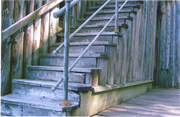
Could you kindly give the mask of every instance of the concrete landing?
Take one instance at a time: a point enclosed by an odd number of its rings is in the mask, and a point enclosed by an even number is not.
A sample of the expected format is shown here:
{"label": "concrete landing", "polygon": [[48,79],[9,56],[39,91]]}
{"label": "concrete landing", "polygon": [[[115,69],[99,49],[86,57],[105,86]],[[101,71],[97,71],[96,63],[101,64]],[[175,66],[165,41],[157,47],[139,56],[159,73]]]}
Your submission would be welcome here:
{"label": "concrete landing", "polygon": [[112,107],[97,114],[92,117],[105,116],[128,116],[132,117],[135,116],[135,117],[139,116],[144,117],[150,116],[157,117],[155,116],[162,117],[179,117],[180,115],[180,89],[172,89],[168,88],[168,89],[159,88],[155,88],[152,90],[153,91],[146,94],[133,99],[119,105],[115,106]]}

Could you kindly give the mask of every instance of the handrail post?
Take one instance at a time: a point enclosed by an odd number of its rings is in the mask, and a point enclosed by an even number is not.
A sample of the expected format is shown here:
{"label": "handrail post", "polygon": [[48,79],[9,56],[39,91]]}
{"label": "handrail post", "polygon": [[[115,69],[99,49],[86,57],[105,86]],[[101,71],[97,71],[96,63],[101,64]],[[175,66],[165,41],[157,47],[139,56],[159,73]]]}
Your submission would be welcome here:
{"label": "handrail post", "polygon": [[64,99],[62,103],[61,102],[61,106],[67,106],[71,105],[68,100],[68,67],[69,51],[69,22],[70,6],[70,1],[72,0],[67,0],[65,1],[66,7],[65,22],[65,27],[64,36],[65,36],[64,40],[65,38],[64,43],[64,68],[63,77],[64,75],[63,80],[63,97]]}
{"label": "handrail post", "polygon": [[114,32],[119,32],[118,27],[118,0],[116,0],[115,7],[115,27]]}

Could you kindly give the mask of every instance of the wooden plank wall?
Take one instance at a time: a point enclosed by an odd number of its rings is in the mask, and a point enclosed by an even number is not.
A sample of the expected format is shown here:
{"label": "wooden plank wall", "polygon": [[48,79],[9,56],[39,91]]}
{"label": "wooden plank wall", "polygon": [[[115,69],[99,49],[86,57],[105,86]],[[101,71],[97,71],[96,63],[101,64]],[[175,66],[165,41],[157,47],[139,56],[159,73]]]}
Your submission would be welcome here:
{"label": "wooden plank wall", "polygon": [[[1,95],[4,95],[12,92],[12,80],[15,79],[23,79],[27,77],[27,66],[30,65],[38,65],[39,63],[39,54],[42,53],[47,53],[49,52],[49,48],[51,44],[56,42],[56,34],[57,32],[62,30],[63,26],[64,25],[58,22],[63,22],[63,18],[56,19],[53,17],[53,13],[59,9],[59,6],[62,7],[64,6],[64,2],[61,2],[60,4],[54,7],[41,16],[36,19],[30,23],[26,26],[21,28],[20,30],[15,33],[10,37],[2,42],[1,43],[1,62]],[[2,12],[1,29],[3,30],[5,29],[14,23],[18,21],[27,15],[31,13],[40,7],[48,2],[52,1],[50,0],[14,0],[3,0],[1,1],[2,5],[1,11],[4,11]],[[77,21],[79,18],[83,18],[85,11],[89,9],[89,8],[97,3],[97,1],[82,0],[84,1],[80,2],[72,8],[71,9],[71,22],[71,26],[75,26],[77,25]]]}
{"label": "wooden plank wall", "polygon": [[[48,19],[47,13],[43,16],[36,19],[30,23],[26,26],[21,28],[20,30],[15,33],[10,37],[2,42],[1,43],[2,48],[1,55],[1,95],[9,94],[12,90],[12,80],[15,79],[22,79],[27,77],[27,65],[38,65],[39,55],[39,53],[43,53],[44,51],[39,52],[39,48],[46,48],[45,52],[49,52],[47,50],[49,46],[47,42],[42,44],[40,44],[40,40],[41,36],[42,38],[47,40],[48,37],[42,36],[40,31],[42,29],[49,34],[48,30],[49,28],[49,21],[44,21],[45,18]],[[37,9],[43,4],[47,3],[49,1],[35,0],[31,0],[27,1],[21,0],[14,0],[6,1],[8,0],[3,0],[2,2],[1,0],[2,6],[2,12],[3,10],[2,18],[3,20],[1,29],[3,30],[32,12]],[[58,27],[58,20],[54,18],[57,21],[54,21],[54,25]],[[53,34],[54,36],[57,32],[57,31],[55,27]],[[41,23],[42,21],[43,26],[42,28],[41,25],[42,27]],[[54,8],[58,9],[58,6]],[[50,39],[49,42],[51,41]]]}
{"label": "wooden plank wall", "polygon": [[158,20],[157,18],[158,25],[158,35],[157,44],[158,42],[157,51],[157,58],[155,76],[155,85],[159,86],[168,87],[180,87],[180,67],[179,63],[180,59],[180,47],[179,49],[180,43],[180,23],[179,25],[180,19],[179,21],[180,13],[180,2],[178,1],[172,0],[174,1],[162,1],[158,2]]}
{"label": "wooden plank wall", "polygon": [[155,1],[151,1],[147,0],[141,5],[141,9],[134,8],[136,9],[133,10],[137,11],[137,15],[130,13],[131,17],[133,17],[133,21],[126,21],[126,22],[129,26],[129,27],[126,32],[123,26],[120,31],[124,34],[123,38],[121,39],[120,40],[118,52],[120,60],[118,61],[120,68],[118,68],[117,72],[120,71],[120,76],[116,75],[115,84],[120,81],[121,84],[125,84],[130,83],[148,81],[153,80],[154,65],[155,57],[155,49],[156,29],[157,8],[157,2]]}

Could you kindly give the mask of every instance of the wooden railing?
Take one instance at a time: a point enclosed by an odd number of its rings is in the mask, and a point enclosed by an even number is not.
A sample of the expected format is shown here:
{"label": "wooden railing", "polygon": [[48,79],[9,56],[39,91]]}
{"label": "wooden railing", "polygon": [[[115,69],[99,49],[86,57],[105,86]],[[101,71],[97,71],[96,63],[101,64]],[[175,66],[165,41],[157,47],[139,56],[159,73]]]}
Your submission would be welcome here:
{"label": "wooden railing", "polygon": [[[1,56],[1,79],[2,77],[1,86],[1,91],[2,91],[1,95],[7,94],[11,92],[11,85],[12,79],[23,78],[27,78],[27,65],[39,65],[39,53],[49,53],[49,48],[51,44],[56,42],[57,38],[56,34],[63,29],[64,25],[64,13],[58,20],[53,17],[54,12],[58,11],[59,7],[63,7],[64,5],[63,0],[39,0],[35,2],[35,0],[25,1],[21,1],[13,0],[8,3],[9,5],[9,10],[16,11],[13,13],[6,16],[15,19],[15,23],[8,27],[2,28],[4,29],[1,33],[1,43],[2,47]],[[90,7],[95,5],[98,1],[86,1],[82,0],[76,5],[71,8],[70,13],[70,26],[73,27],[77,26],[77,22],[80,18],[84,18],[85,13]],[[27,10],[30,14],[26,16],[24,15]],[[42,6],[43,2],[47,3]],[[3,4],[6,2],[5,0]],[[4,11],[4,6],[3,9]]]}

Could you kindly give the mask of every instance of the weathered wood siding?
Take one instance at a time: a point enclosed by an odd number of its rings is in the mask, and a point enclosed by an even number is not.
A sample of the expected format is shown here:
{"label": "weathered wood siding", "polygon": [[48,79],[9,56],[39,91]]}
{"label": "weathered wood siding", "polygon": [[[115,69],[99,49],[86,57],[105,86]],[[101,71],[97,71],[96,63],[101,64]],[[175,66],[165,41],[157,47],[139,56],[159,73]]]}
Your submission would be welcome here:
{"label": "weathered wood siding", "polygon": [[[1,23],[2,23],[1,27],[2,31],[6,29],[13,24],[17,22],[26,16],[28,20],[32,20],[31,22],[16,32],[14,31],[10,37],[1,41],[1,45],[2,49],[1,54],[1,95],[7,94],[11,92],[12,84],[12,79],[21,79],[27,77],[27,65],[39,65],[39,53],[48,53],[50,48],[51,44],[56,42],[57,38],[56,33],[62,30],[64,24],[63,18],[55,19],[52,14],[60,8],[64,6],[64,2],[56,0],[19,0],[2,0],[1,3],[2,18]],[[83,0],[83,1],[74,6],[71,10],[71,22],[71,26],[77,26],[77,18],[83,18],[84,14],[91,6],[95,5],[96,2],[89,1],[87,0]],[[53,2],[50,5],[46,6],[45,5],[47,12],[41,15],[38,14],[45,10],[41,10],[37,13],[35,10],[39,8],[49,2]],[[33,12],[36,14],[29,18],[27,15]],[[51,6],[51,9],[47,9]],[[35,19],[34,17],[39,17]],[[12,28],[15,29],[16,27]],[[22,22],[25,23],[27,22]]]}
{"label": "weathered wood siding", "polygon": [[[42,22],[43,22],[45,26],[49,26],[49,22],[48,21],[44,22],[44,18],[41,22],[41,18],[40,16],[39,18],[35,19],[33,24],[33,21],[26,26],[22,28],[12,35],[7,39],[2,41],[1,44],[2,48],[1,55],[1,95],[3,95],[7,94],[11,92],[12,84],[13,83],[11,83],[13,79],[19,79],[26,78],[27,74],[27,65],[32,65],[32,63],[34,63],[38,64],[38,59],[39,61],[38,54],[39,56],[40,39],[40,35],[41,25],[38,25]],[[2,10],[3,12],[1,18],[2,16],[2,23],[1,27],[2,31],[12,25],[12,24],[17,22],[24,17],[40,7],[42,3],[42,1],[36,0],[25,1],[21,0],[12,0],[8,1],[5,0],[1,1],[2,5]],[[36,49],[36,52],[33,52],[33,49]],[[49,29],[49,27],[46,27],[46,30]],[[48,2],[48,1],[44,2],[43,0],[44,4]],[[56,30],[53,32],[55,33],[58,31]],[[35,60],[33,62],[33,56]],[[32,43],[36,41],[37,43]],[[46,38],[44,37],[41,36],[42,38]],[[48,33],[50,32],[44,31]],[[32,46],[36,46],[36,48],[34,47]],[[57,22],[56,25],[58,26]],[[39,44],[37,45],[34,44]],[[35,56],[32,55],[37,55]]]}
{"label": "weathered wood siding", "polygon": [[155,1],[151,1],[147,0],[142,4],[140,9],[135,8],[134,10],[137,11],[137,15],[130,13],[131,17],[133,17],[133,21],[128,21],[127,19],[126,23],[129,25],[128,29],[124,29],[124,27],[121,27],[120,31],[122,32],[124,36],[120,39],[120,43],[118,44],[117,51],[119,55],[119,59],[117,59],[117,62],[120,67],[119,69],[117,66],[117,73],[119,70],[119,74],[120,75],[116,74],[115,84],[118,84],[119,79],[121,84],[126,84],[124,85],[134,82],[138,82],[151,81],[153,80],[155,55],[155,48],[156,30],[157,6],[157,2]]}
{"label": "weathered wood siding", "polygon": [[180,69],[179,63],[180,59],[180,50],[179,46],[180,36],[179,37],[180,31],[180,23],[179,25],[180,20],[179,19],[180,15],[179,10],[180,12],[180,2],[178,1],[172,0],[174,1],[162,1],[158,2],[158,19],[157,17],[158,25],[158,33],[157,44],[158,42],[157,51],[157,58],[156,67],[157,67],[155,72],[156,74],[154,80],[155,78],[155,83],[157,86],[172,87],[179,87],[180,85],[180,75],[179,77]]}

